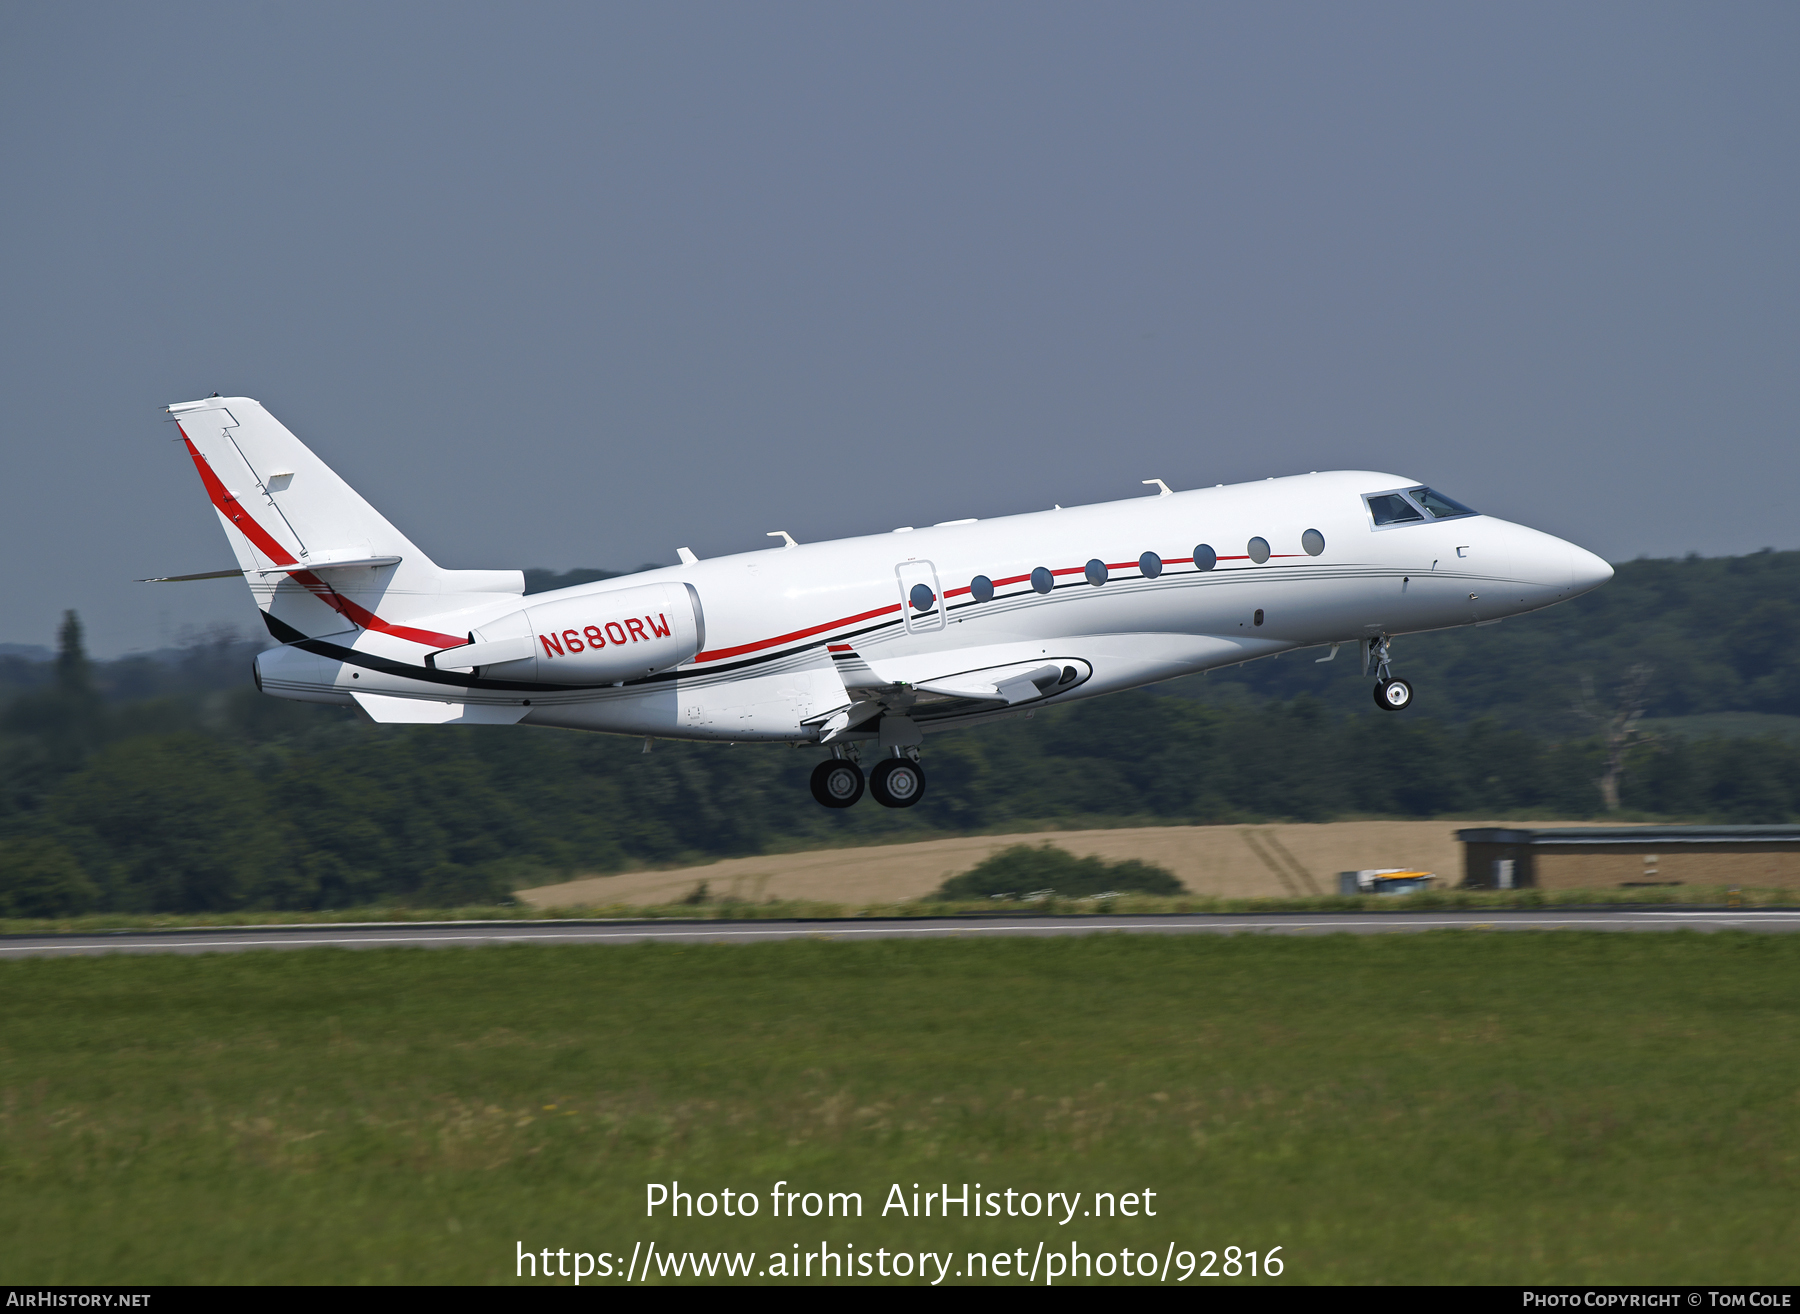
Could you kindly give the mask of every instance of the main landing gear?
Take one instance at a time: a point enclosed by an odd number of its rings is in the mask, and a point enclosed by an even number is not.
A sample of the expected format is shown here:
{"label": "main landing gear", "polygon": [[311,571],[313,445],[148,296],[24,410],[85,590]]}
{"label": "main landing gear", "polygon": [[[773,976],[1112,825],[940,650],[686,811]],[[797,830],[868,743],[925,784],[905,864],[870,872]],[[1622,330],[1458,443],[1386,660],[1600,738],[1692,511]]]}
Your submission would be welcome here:
{"label": "main landing gear", "polygon": [[880,761],[870,773],[869,791],[879,804],[892,808],[910,807],[922,798],[925,788],[925,778],[919,763],[907,757],[898,756]]}
{"label": "main landing gear", "polygon": [[828,808],[847,808],[861,799],[865,788],[864,776],[859,766],[854,761],[833,758],[819,763],[812,773],[810,781],[811,792],[817,801]]}
{"label": "main landing gear", "polygon": [[1413,687],[1408,680],[1392,676],[1390,669],[1390,639],[1386,635],[1368,640],[1367,657],[1375,663],[1377,682],[1372,692],[1376,705],[1384,710],[1398,711],[1407,709],[1413,700]]}
{"label": "main landing gear", "polygon": [[[916,758],[916,749],[895,749],[895,756],[879,761],[868,775],[867,790],[880,805],[892,808],[911,807],[921,799],[925,791],[925,776]],[[838,756],[819,763],[811,774],[810,790],[817,801],[828,808],[848,808],[862,797],[865,787],[864,775],[857,761],[849,756]]]}

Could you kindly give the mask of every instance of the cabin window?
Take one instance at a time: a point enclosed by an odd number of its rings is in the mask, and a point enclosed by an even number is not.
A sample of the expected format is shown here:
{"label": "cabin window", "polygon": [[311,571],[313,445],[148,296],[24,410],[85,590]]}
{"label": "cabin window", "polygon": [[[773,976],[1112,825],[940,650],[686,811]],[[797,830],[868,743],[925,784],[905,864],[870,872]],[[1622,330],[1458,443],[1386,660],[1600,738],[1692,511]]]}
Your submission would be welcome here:
{"label": "cabin window", "polygon": [[1108,568],[1102,560],[1096,558],[1088,561],[1084,568],[1084,574],[1088,583],[1096,587],[1103,585],[1108,580]]}
{"label": "cabin window", "polygon": [[1259,565],[1265,563],[1269,560],[1271,553],[1270,547],[1266,539],[1259,536],[1251,538],[1247,545],[1247,553],[1252,561]]}
{"label": "cabin window", "polygon": [[1367,495],[1366,501],[1375,524],[1379,526],[1410,522],[1422,522],[1426,516],[1406,498],[1398,493]]}
{"label": "cabin window", "polygon": [[1147,551],[1140,556],[1138,563],[1141,573],[1145,578],[1154,579],[1158,577],[1162,571],[1163,564],[1159,555],[1154,552]]}
{"label": "cabin window", "polygon": [[977,575],[972,580],[970,586],[970,594],[975,601],[983,603],[991,600],[995,594],[995,587],[992,580],[984,575]]}
{"label": "cabin window", "polygon": [[1216,551],[1212,546],[1205,544],[1198,544],[1193,551],[1193,563],[1199,571],[1210,571],[1214,569],[1218,559]]}
{"label": "cabin window", "polygon": [[923,583],[913,585],[909,595],[911,604],[915,611],[922,613],[929,612],[935,604],[935,594],[929,586]]}
{"label": "cabin window", "polygon": [[1033,569],[1030,576],[1031,587],[1040,594],[1047,594],[1051,592],[1054,586],[1054,578],[1050,570],[1041,566]]}
{"label": "cabin window", "polygon": [[1433,519],[1444,519],[1477,514],[1471,509],[1427,487],[1422,487],[1409,490],[1410,497],[1432,515]]}
{"label": "cabin window", "polygon": [[1316,557],[1322,554],[1325,548],[1325,540],[1322,534],[1315,529],[1308,529],[1303,533],[1301,541],[1304,551],[1310,556]]}
{"label": "cabin window", "polygon": [[1264,624],[1265,613],[1263,609],[1256,609],[1253,614],[1253,621],[1254,625],[1259,627]]}

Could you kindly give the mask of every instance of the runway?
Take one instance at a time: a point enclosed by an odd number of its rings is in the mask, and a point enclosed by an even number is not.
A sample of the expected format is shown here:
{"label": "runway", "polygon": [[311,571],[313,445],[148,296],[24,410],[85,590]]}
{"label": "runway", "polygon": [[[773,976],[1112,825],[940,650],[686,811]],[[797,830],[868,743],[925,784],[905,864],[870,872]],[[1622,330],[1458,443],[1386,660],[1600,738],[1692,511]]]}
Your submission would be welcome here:
{"label": "runway", "polygon": [[1452,929],[1477,932],[1569,930],[1624,932],[1672,931],[1790,933],[1800,930],[1800,910],[1643,911],[1580,910],[1567,912],[1527,911],[1377,912],[1054,917],[982,916],[951,918],[758,921],[578,921],[325,924],[306,926],[258,926],[0,937],[0,959],[128,953],[201,954],[267,949],[424,947],[435,948],[527,944],[621,945],[651,942],[742,944],[809,938],[850,942],[869,939],[1052,936],[1128,933],[1169,935],[1224,934],[1328,935],[1405,933]]}

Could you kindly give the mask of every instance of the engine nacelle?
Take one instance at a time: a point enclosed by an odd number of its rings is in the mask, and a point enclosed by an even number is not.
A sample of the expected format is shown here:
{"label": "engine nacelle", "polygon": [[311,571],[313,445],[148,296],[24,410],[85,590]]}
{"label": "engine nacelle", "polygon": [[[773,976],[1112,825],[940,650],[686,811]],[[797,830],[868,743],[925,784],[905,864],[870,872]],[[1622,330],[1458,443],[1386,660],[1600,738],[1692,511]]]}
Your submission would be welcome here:
{"label": "engine nacelle", "polygon": [[669,582],[601,592],[549,602],[512,614],[478,628],[473,644],[434,653],[434,665],[442,669],[479,669],[482,677],[568,685],[612,684],[670,669],[693,657],[704,646],[704,617],[697,591],[690,584]]}

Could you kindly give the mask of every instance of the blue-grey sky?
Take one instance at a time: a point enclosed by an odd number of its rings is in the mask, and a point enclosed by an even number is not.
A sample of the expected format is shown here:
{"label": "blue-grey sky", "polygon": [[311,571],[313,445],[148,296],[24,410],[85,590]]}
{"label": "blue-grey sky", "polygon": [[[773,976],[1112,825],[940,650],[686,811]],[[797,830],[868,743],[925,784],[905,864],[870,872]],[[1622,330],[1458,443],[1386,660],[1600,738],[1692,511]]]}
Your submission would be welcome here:
{"label": "blue-grey sky", "polygon": [[229,567],[223,536],[159,406],[216,392],[257,396],[442,565],[461,567],[616,566],[764,548],[777,527],[806,540],[1131,496],[1153,475],[1179,488],[1336,466],[1392,469],[1615,558],[1800,546],[1799,9],[1790,4],[761,4],[12,4],[0,8],[0,371],[6,394],[0,641],[50,643],[61,608],[80,608],[98,653],[157,646],[189,625],[259,626],[241,584],[133,585],[133,577]]}

